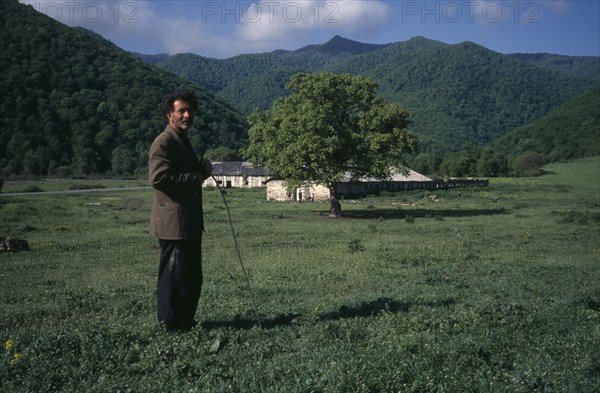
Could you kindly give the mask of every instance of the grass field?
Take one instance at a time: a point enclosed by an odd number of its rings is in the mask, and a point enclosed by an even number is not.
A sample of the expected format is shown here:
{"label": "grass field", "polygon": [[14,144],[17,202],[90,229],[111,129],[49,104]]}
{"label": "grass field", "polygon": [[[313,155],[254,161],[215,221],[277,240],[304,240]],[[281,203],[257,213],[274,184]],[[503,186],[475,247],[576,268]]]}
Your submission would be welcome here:
{"label": "grass field", "polygon": [[12,181],[5,182],[2,188],[2,193],[17,193],[40,192],[46,192],[93,189],[128,188],[142,187],[147,186],[147,181],[143,180],[127,179],[98,179],[94,180],[74,179],[46,179],[42,180]]}
{"label": "grass field", "polygon": [[[88,391],[105,392],[600,392],[600,160],[596,158],[547,167],[549,174],[539,178],[491,180],[488,188],[404,192],[342,202],[346,218],[329,219],[327,204],[266,202],[264,190],[229,190],[228,199],[244,261],[249,272],[263,327],[257,328],[251,299],[238,263],[221,197],[217,191],[205,191],[206,232],[203,249],[205,280],[197,318],[201,325],[187,334],[166,334],[155,319],[155,286],[158,257],[157,243],[146,234],[152,196],[149,190],[109,191],[79,194],[0,196],[0,235],[29,239],[32,251],[0,254],[0,340],[0,392]],[[6,183],[3,192],[13,191]]]}

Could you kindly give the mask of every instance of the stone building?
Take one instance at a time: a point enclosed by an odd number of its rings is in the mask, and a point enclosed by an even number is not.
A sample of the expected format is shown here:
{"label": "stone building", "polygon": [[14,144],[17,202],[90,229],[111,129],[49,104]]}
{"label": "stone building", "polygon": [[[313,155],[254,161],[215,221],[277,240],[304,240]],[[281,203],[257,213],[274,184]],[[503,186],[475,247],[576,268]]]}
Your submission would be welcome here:
{"label": "stone building", "polygon": [[[285,180],[273,180],[268,176],[266,167],[255,167],[249,162],[237,161],[233,162],[213,162],[213,174],[222,188],[243,188],[266,187],[267,195],[267,200],[278,201],[309,201],[330,200],[330,190],[322,185],[308,184],[289,191]],[[348,175],[335,185],[338,195],[349,197],[384,191],[395,192],[403,190],[422,189],[433,190],[460,187],[479,187],[488,185],[488,181],[484,179],[445,179],[433,180],[410,169],[407,173],[395,173],[388,179],[383,181],[372,178],[364,178],[352,183]],[[212,177],[204,181],[203,187],[217,187]]]}
{"label": "stone building", "polygon": [[[350,176],[347,176],[340,182],[335,185],[338,195],[348,196],[366,194],[379,191],[397,191],[401,189],[424,188],[426,187],[419,187],[421,182],[433,182],[433,180],[412,170],[408,170],[408,173],[394,173],[389,179],[384,181],[371,178],[363,178],[356,182],[350,182]],[[330,199],[330,190],[322,185],[308,184],[290,191],[287,188],[287,183],[283,180],[272,180],[267,183],[267,200],[282,201],[311,201],[326,200]]]}
{"label": "stone building", "polygon": [[[262,187],[266,186],[268,178],[266,168],[262,167],[254,167],[250,162],[235,161],[230,162],[213,162],[213,175],[222,188],[247,188]],[[214,179],[210,176],[203,184],[204,187],[216,187]]]}

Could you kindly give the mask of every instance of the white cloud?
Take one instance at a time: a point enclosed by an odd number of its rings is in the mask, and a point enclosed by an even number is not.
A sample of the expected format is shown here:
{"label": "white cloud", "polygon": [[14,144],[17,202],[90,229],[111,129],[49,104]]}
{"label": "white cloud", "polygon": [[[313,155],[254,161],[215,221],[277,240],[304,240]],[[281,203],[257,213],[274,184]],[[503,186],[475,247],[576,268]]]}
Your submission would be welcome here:
{"label": "white cloud", "polygon": [[19,0],[24,4],[32,5],[36,10],[62,23],[72,26],[80,26],[92,30],[106,38],[121,45],[127,50],[136,50],[135,47],[148,48],[152,52],[165,52],[171,54],[186,52],[216,52],[229,45],[226,37],[215,35],[208,30],[206,24],[198,23],[192,23],[184,16],[172,15],[158,11],[151,2],[138,0],[130,1],[93,1],[87,0],[73,1]]}
{"label": "white cloud", "polygon": [[25,4],[32,4],[36,10],[70,26],[81,26],[94,31],[128,50],[144,50],[148,53],[165,52],[171,54],[189,52],[219,57],[226,57],[241,53],[268,51],[280,48],[296,47],[310,39],[310,34],[329,32],[331,37],[336,34],[349,35],[356,39],[370,39],[381,30],[389,14],[389,7],[384,1],[374,0],[264,0],[253,2],[235,1],[188,1],[178,2],[134,0],[106,1],[79,0],[74,1],[20,0]]}
{"label": "white cloud", "polygon": [[382,1],[349,1],[339,2],[340,8],[340,15],[339,20],[343,30],[353,34],[370,35],[375,33],[384,27],[390,13],[390,7]]}
{"label": "white cloud", "polygon": [[569,9],[570,5],[568,4],[569,2],[565,0],[552,0],[548,1],[540,2],[540,6],[549,8],[553,12],[560,15],[565,15],[569,13]]}
{"label": "white cloud", "polygon": [[331,36],[338,34],[348,34],[361,38],[371,37],[383,26],[388,14],[388,7],[383,1],[361,1],[353,0],[333,1],[263,1],[255,3],[253,7],[248,9],[247,17],[242,19],[235,27],[234,38],[245,48],[250,48],[254,50],[264,50],[288,47],[302,41],[302,37],[310,33],[325,32],[331,32]]}

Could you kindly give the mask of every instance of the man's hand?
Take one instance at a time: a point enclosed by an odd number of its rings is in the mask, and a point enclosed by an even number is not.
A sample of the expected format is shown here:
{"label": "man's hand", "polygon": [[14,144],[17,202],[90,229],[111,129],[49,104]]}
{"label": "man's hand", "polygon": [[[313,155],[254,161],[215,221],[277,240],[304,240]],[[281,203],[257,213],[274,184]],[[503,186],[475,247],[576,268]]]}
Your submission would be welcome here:
{"label": "man's hand", "polygon": [[212,163],[208,160],[207,159],[203,159],[201,163],[202,166],[201,171],[202,174],[205,179],[209,178],[211,176],[213,169]]}

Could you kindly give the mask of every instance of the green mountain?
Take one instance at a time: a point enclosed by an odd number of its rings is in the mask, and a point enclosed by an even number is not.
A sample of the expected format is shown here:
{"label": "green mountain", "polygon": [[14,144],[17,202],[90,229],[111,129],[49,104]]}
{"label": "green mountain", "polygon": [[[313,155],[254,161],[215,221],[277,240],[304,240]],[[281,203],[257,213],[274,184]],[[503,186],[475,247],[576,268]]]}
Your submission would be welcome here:
{"label": "green mountain", "polygon": [[291,74],[302,71],[314,71],[327,69],[328,65],[351,56],[383,49],[388,45],[365,44],[336,36],[325,44],[307,46],[294,51],[277,50],[270,53],[238,55],[224,60],[209,58],[193,54],[180,54],[169,57],[159,62],[158,66],[168,71],[190,80],[233,103],[248,115],[255,108],[265,109],[270,107],[274,99],[285,94],[284,88]]}
{"label": "green mountain", "polygon": [[531,54],[523,53],[508,54],[508,56],[520,60],[525,61],[540,67],[566,74],[571,76],[596,80],[600,80],[600,58],[591,56],[570,56],[542,53]]}
{"label": "green mountain", "polygon": [[354,55],[373,51],[385,48],[390,44],[371,44],[363,43],[347,39],[337,35],[328,42],[321,44],[306,46],[297,50],[289,52],[287,51],[277,51],[273,53],[282,54],[292,54],[300,55],[320,53],[325,54],[340,56]]}
{"label": "green mountain", "polygon": [[199,151],[222,146],[237,149],[246,143],[246,127],[244,118],[238,111],[221,99],[188,81],[145,63],[94,33],[84,29],[68,27],[14,0],[0,2],[0,68],[0,89],[3,93],[0,109],[0,166],[3,175],[75,175],[106,174],[125,175],[137,171],[143,173],[147,163],[147,151],[152,140],[165,126],[164,116],[158,112],[158,103],[164,94],[178,87],[185,87],[195,90],[200,100],[199,114],[196,121],[198,131],[192,135],[192,142]]}
{"label": "green mountain", "polygon": [[520,126],[539,118],[553,108],[581,94],[589,85],[589,81],[569,77],[519,61],[470,42],[450,45],[418,37],[405,42],[397,44],[380,51],[347,59],[338,64],[335,70],[367,75],[379,82],[381,94],[414,112],[414,130],[432,140],[437,150],[447,148],[458,150],[469,143],[484,145]]}
{"label": "green mountain", "polygon": [[539,120],[518,128],[495,141],[491,146],[495,150],[515,156],[529,152],[535,152],[543,155],[547,161],[558,161],[584,157],[600,155],[600,88],[596,88],[567,103],[555,108]]}
{"label": "green mountain", "polygon": [[495,52],[469,42],[451,45],[419,37],[403,42],[384,45],[364,44],[336,36],[329,42],[296,50],[238,56],[222,60],[206,58],[191,54],[172,56],[158,63],[159,67],[193,81],[234,104],[247,114],[255,108],[268,109],[274,99],[285,94],[284,85],[294,72],[325,70],[370,76],[378,82],[380,94],[414,113],[413,130],[420,135],[425,150],[459,150],[466,144],[484,145],[516,128],[538,119],[554,108],[582,94],[590,86],[590,80],[536,65],[530,62]]}

